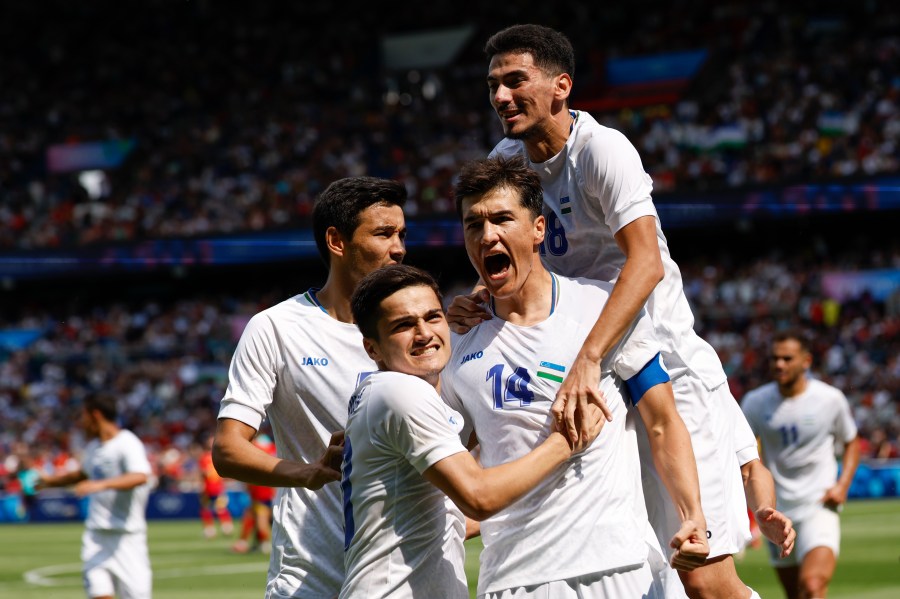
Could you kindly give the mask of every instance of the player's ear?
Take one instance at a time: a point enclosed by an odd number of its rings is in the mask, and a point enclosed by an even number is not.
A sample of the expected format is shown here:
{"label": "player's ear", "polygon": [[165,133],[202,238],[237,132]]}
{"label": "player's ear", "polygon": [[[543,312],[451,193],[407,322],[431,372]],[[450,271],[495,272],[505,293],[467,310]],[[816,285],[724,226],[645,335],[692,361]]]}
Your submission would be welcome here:
{"label": "player's ear", "polygon": [[330,252],[338,256],[343,256],[345,252],[345,241],[342,234],[341,234],[336,227],[332,226],[327,228],[325,235],[325,242],[326,246]]}
{"label": "player's ear", "polygon": [[380,357],[380,353],[377,341],[367,337],[363,337],[363,343],[364,347],[368,355],[371,359],[377,363],[381,363]]}
{"label": "player's ear", "polygon": [[534,245],[540,245],[544,241],[546,229],[546,218],[541,214],[534,219],[533,226],[533,241]]}
{"label": "player's ear", "polygon": [[556,99],[566,101],[571,93],[573,81],[570,75],[566,73],[562,73],[556,77],[556,83],[554,93]]}

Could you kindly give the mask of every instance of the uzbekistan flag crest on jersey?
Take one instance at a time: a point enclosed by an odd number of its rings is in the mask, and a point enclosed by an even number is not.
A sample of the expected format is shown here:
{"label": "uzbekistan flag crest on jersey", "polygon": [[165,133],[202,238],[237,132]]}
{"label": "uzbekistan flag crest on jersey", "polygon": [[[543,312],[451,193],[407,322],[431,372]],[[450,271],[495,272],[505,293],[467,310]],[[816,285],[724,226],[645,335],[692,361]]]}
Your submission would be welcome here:
{"label": "uzbekistan flag crest on jersey", "polygon": [[560,365],[545,361],[541,361],[537,373],[538,377],[553,381],[560,383],[563,382],[563,375],[566,370],[565,366]]}
{"label": "uzbekistan flag crest on jersey", "polygon": [[571,205],[570,198],[567,196],[560,199],[560,211],[562,215],[570,214],[572,210]]}

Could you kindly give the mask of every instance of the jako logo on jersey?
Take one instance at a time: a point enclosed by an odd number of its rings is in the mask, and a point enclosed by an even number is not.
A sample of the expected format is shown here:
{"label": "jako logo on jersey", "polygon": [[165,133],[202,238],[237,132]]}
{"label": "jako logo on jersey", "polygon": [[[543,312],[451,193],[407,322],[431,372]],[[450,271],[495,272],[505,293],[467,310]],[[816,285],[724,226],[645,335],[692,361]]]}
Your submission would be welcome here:
{"label": "jako logo on jersey", "polygon": [[324,357],[320,358],[307,357],[303,357],[301,362],[301,366],[328,366],[329,362],[328,358]]}
{"label": "jako logo on jersey", "polygon": [[468,361],[478,359],[483,357],[483,351],[480,350],[467,355],[461,360],[460,365],[464,364]]}

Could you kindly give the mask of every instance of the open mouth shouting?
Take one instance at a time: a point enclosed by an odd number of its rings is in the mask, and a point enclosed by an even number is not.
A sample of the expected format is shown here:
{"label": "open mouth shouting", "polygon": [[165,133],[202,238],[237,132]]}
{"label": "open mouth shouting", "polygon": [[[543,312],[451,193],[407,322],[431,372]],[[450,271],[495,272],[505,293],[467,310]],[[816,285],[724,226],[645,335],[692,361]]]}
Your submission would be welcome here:
{"label": "open mouth shouting", "polygon": [[501,279],[508,273],[511,263],[509,256],[503,253],[495,253],[484,257],[483,263],[485,272],[490,280],[497,280]]}

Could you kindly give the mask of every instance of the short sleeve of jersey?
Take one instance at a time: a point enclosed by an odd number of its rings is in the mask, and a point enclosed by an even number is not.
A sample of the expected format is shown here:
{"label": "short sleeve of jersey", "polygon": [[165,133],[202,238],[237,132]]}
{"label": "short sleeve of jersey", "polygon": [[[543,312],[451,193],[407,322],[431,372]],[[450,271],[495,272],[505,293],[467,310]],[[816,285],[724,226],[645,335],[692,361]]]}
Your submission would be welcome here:
{"label": "short sleeve of jersey", "polygon": [[838,390],[836,390],[839,408],[836,417],[836,424],[835,422],[836,432],[835,437],[840,441],[844,443],[848,443],[857,437],[858,432],[857,427],[850,408],[849,403],[845,395]]}
{"label": "short sleeve of jersey", "polygon": [[[462,430],[460,432],[460,439],[463,444],[468,444],[468,441],[474,431],[473,420],[465,408],[453,385],[452,377],[443,376],[441,383],[441,398],[451,409],[459,412],[462,416],[464,421]],[[451,343],[454,348],[457,342],[457,337],[455,333],[451,333]]]}
{"label": "short sleeve of jersey", "polygon": [[656,355],[662,351],[662,346],[655,334],[653,324],[646,312],[642,308],[632,328],[614,350],[612,369],[624,380],[630,379],[643,369]]}
{"label": "short sleeve of jersey", "polygon": [[406,458],[420,474],[439,461],[454,454],[467,451],[460,440],[459,433],[463,425],[461,415],[450,408],[439,396],[430,384],[414,376],[390,379],[391,392],[384,394],[384,421],[385,441]]}
{"label": "short sleeve of jersey", "polygon": [[755,459],[759,459],[759,452],[756,438],[748,422],[737,401],[728,400],[726,407],[728,414],[726,415],[732,422],[735,444],[735,448],[739,466],[741,466]]}
{"label": "short sleeve of jersey", "polygon": [[229,368],[229,383],[221,403],[218,418],[231,418],[242,422],[258,430],[266,411],[272,400],[274,388],[277,380],[276,373],[279,367],[272,320],[262,313],[258,313],[251,318],[240,338]]}
{"label": "short sleeve of jersey", "polygon": [[151,466],[147,457],[145,448],[139,439],[132,433],[126,431],[127,435],[123,436],[122,451],[122,470],[126,473],[135,473],[152,474]]}
{"label": "short sleeve of jersey", "polygon": [[585,190],[593,197],[598,198],[607,224],[614,234],[631,222],[644,216],[656,216],[656,210],[651,199],[652,179],[644,170],[638,152],[627,138],[621,133],[613,129],[604,128],[600,131],[595,131],[578,154],[578,171],[584,179]]}
{"label": "short sleeve of jersey", "polygon": [[744,397],[741,402],[740,406],[752,433],[756,436],[760,434],[760,429],[755,417],[755,405],[756,401],[754,392],[749,392]]}

